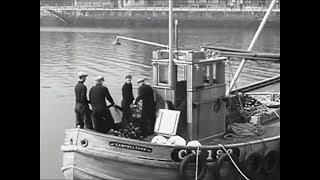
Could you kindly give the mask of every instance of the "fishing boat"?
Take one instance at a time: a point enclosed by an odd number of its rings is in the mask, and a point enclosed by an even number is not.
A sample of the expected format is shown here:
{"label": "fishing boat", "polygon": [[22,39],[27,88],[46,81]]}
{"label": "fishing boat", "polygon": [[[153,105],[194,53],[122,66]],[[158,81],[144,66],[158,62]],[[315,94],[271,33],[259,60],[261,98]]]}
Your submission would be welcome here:
{"label": "fishing boat", "polygon": [[[252,160],[255,164],[251,165],[254,170],[245,170],[258,175],[263,171],[269,173],[274,172],[278,163],[278,159],[280,147],[280,120],[277,119],[264,125],[264,134],[257,136],[242,138],[226,138],[226,119],[227,113],[232,117],[231,112],[227,112],[225,98],[224,67],[223,61],[227,58],[220,57],[209,60],[201,58],[197,60],[194,58],[198,52],[191,52],[186,56],[193,57],[190,61],[181,59],[175,62],[178,66],[182,66],[186,67],[187,77],[186,81],[177,81],[175,91],[168,87],[167,84],[161,84],[162,77],[157,73],[162,67],[168,65],[168,60],[162,59],[153,59],[154,75],[154,82],[153,86],[156,90],[161,100],[157,101],[159,110],[163,108],[165,101],[169,100],[178,104],[185,98],[187,99],[187,104],[181,112],[186,112],[183,117],[186,117],[187,125],[185,131],[179,134],[186,139],[200,141],[202,145],[198,150],[207,152],[206,160],[200,162],[206,164],[207,168],[202,168],[198,179],[211,179],[217,176],[218,171],[223,161],[229,161],[228,152],[240,167],[239,162],[244,163]],[[151,143],[151,136],[141,141],[112,135],[98,133],[90,130],[78,129],[68,129],[66,131],[65,144],[61,147],[64,153],[63,158],[64,163],[62,170],[66,179],[185,179],[186,174],[195,170],[191,168],[189,172],[183,169],[193,156],[192,151],[196,151],[197,147],[163,145]],[[202,72],[196,70],[208,66],[216,65],[216,80],[211,79],[212,84],[201,84]],[[253,94],[274,97],[274,94],[253,93]],[[156,56],[166,52],[158,51],[153,53]],[[237,95],[228,98],[237,99]],[[187,133],[187,137],[182,135]],[[280,109],[277,107],[278,114]],[[280,100],[273,99],[276,102]],[[188,73],[191,71],[192,76]],[[170,132],[166,135],[170,136]],[[187,153],[191,150],[190,154]]]}
{"label": "fishing boat", "polygon": [[[153,82],[152,86],[155,92],[157,107],[157,118],[154,129],[155,134],[140,140],[100,133],[85,129],[67,129],[64,143],[61,148],[63,152],[63,164],[62,171],[66,179],[164,179],[168,180],[201,179],[205,180],[214,179],[236,179],[240,177],[259,179],[269,178],[274,179],[279,169],[280,141],[280,93],[274,93],[258,92],[250,93],[255,87],[261,88],[267,81],[244,87],[241,92],[232,90],[233,85],[236,81],[241,70],[241,63],[230,86],[228,88],[225,79],[225,63],[229,58],[238,57],[246,59],[276,62],[280,62],[280,57],[275,54],[261,54],[252,52],[250,46],[247,51],[203,47],[198,50],[173,50],[172,33],[172,15],[169,19],[169,46],[148,42],[147,43],[160,46],[169,49],[162,49],[152,52]],[[178,135],[187,141],[199,142],[197,145],[191,145],[160,144],[151,142],[153,138],[159,135],[168,138]],[[254,104],[249,104],[246,110],[244,102],[245,97],[261,102],[259,106],[270,113],[250,114],[253,110],[263,112],[258,109],[254,109]],[[230,131],[239,132],[250,129],[251,135],[235,134]],[[166,109],[168,101],[175,106],[170,109]],[[268,10],[272,9],[275,1],[273,0],[270,5]],[[206,54],[208,49],[213,50],[215,53]],[[268,83],[274,83],[279,78],[274,78]],[[251,121],[243,122],[244,118]],[[266,15],[261,24],[266,21]],[[259,29],[254,39],[259,35]],[[173,5],[169,2],[169,7]]]}

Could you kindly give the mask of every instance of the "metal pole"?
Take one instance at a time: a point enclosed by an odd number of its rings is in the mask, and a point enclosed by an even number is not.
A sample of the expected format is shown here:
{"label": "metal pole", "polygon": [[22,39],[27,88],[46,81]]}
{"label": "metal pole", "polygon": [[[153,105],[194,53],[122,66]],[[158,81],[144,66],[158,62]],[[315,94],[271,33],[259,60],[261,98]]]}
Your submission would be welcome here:
{"label": "metal pole", "polygon": [[175,74],[174,70],[173,53],[173,34],[172,30],[173,20],[173,11],[172,13],[173,0],[168,0],[169,2],[169,35],[169,58],[168,73],[169,77],[168,78],[170,87],[173,89],[174,89],[175,85]]}
{"label": "metal pole", "polygon": [[177,24],[178,26],[178,21],[176,18],[175,23],[175,50],[178,51],[178,29]]}
{"label": "metal pole", "polygon": [[120,39],[124,39],[126,40],[138,42],[151,45],[162,47],[167,48],[170,46],[162,44],[161,44],[153,42],[142,40],[137,39],[133,38],[130,38],[121,36],[117,36],[116,39],[116,40]]}
{"label": "metal pole", "polygon": [[[251,50],[253,47],[264,26],[269,16],[274,5],[276,0],[272,0],[264,17],[260,24],[260,25],[255,34],[247,50],[247,51],[251,51]],[[234,76],[229,87],[226,92],[226,97],[229,94],[236,82],[238,78],[240,73],[244,66],[246,61],[245,59],[242,59]]]}

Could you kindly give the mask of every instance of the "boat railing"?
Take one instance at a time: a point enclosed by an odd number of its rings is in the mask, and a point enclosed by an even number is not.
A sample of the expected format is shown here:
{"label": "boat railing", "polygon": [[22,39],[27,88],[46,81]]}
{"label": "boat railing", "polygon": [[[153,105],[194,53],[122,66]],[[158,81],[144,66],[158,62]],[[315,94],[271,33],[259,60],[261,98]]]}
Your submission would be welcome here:
{"label": "boat railing", "polygon": [[279,102],[280,104],[280,92],[252,92],[250,93],[251,92],[247,93],[246,94],[251,96],[260,101],[268,101]]}
{"label": "boat railing", "polygon": [[[120,139],[118,140],[123,140],[123,138],[121,137],[116,136],[107,134],[104,134],[90,130],[82,129],[66,129],[65,132],[67,133],[76,132],[77,134],[81,133],[85,133],[103,137],[111,137],[115,140]],[[255,140],[250,141],[250,144],[253,145],[259,143],[266,143],[266,142],[275,140],[280,138],[280,134],[277,134],[279,135],[268,137],[260,138],[256,137],[254,138]],[[163,144],[153,144],[154,147],[158,146],[161,147],[166,146],[178,149],[180,148],[186,150],[197,150],[197,146],[187,146],[177,145],[175,146]],[[220,147],[217,142],[217,144],[204,145],[199,147],[199,150],[208,150],[214,148],[220,148]],[[224,144],[224,146],[230,148],[240,146],[244,146],[248,145],[248,142],[240,142],[238,143]],[[150,141],[144,141],[133,139],[126,139],[128,142],[137,143],[144,145],[150,145]],[[211,136],[207,137],[202,139],[197,140],[201,142],[202,140],[214,138],[216,138]],[[80,139],[76,138],[75,140],[76,142]]]}

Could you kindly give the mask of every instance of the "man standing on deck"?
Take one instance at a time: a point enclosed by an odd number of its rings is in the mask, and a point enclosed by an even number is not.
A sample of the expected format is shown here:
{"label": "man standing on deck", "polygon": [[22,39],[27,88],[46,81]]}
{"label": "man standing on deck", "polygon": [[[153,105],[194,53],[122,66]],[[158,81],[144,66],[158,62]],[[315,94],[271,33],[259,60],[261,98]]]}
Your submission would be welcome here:
{"label": "man standing on deck", "polygon": [[143,78],[141,78],[136,82],[140,84],[140,85],[138,89],[138,96],[134,102],[134,104],[137,104],[141,99],[142,101],[142,124],[141,128],[142,134],[145,138],[146,137],[149,135],[153,134],[155,121],[156,119],[156,103],[154,100],[154,96],[152,87],[146,84],[145,81],[147,79]]}
{"label": "man standing on deck", "polygon": [[87,88],[84,84],[84,83],[86,80],[87,74],[83,72],[79,72],[78,75],[79,80],[74,90],[75,92],[75,102],[76,100],[75,109],[76,123],[76,127],[89,129],[93,129],[92,122],[90,115],[90,112],[88,104],[89,102],[87,99]]}
{"label": "man standing on deck", "polygon": [[113,128],[114,122],[114,120],[108,107],[105,100],[106,98],[113,107],[115,104],[112,97],[111,96],[107,87],[103,86],[104,78],[103,76],[99,76],[95,79],[97,83],[97,84],[90,89],[89,93],[89,97],[90,103],[92,107],[92,114],[93,126],[94,130],[103,133],[108,133],[111,128]]}
{"label": "man standing on deck", "polygon": [[122,118],[121,123],[123,127],[127,127],[128,123],[128,119],[129,121],[131,116],[130,106],[132,103],[134,99],[133,93],[132,90],[132,85],[131,83],[132,77],[131,75],[127,75],[125,78],[125,82],[123,86],[122,87],[122,98],[121,105],[123,114]]}

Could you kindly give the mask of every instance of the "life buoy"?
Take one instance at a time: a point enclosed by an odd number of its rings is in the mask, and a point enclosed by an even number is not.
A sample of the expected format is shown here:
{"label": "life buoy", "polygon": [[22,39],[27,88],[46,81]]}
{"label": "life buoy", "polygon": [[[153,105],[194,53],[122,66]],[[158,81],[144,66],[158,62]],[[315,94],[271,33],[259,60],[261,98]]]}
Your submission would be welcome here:
{"label": "life buoy", "polygon": [[[217,167],[215,172],[215,176],[220,179],[220,178],[224,178],[226,175],[228,173],[222,170],[228,169],[226,170],[231,170],[231,173],[228,174],[228,178],[226,179],[236,179],[237,177],[237,172],[235,172],[235,168],[228,155],[229,154],[224,153],[220,155],[217,162]],[[235,154],[230,154],[232,158],[237,165],[239,164],[239,161]],[[227,164],[227,168],[226,166]]]}
{"label": "life buoy", "polygon": [[248,153],[244,161],[244,168],[248,174],[254,176],[260,173],[263,167],[264,160],[262,155],[259,153],[255,152],[252,152]]}
{"label": "life buoy", "polygon": [[266,174],[270,174],[274,172],[278,166],[278,165],[280,161],[279,155],[279,151],[275,150],[268,150],[265,152],[264,159],[263,168],[263,172]]}
{"label": "life buoy", "polygon": [[[186,172],[187,167],[190,162],[196,162],[196,156],[198,156],[194,153],[193,153],[191,154],[190,154],[183,159],[180,165],[179,169],[180,175],[184,178],[182,179],[190,180],[195,178],[195,176],[188,176]],[[198,164],[201,166],[198,168],[198,172],[197,179],[201,180],[205,175],[207,170],[207,167],[206,158],[203,158],[203,154],[201,151],[199,154],[198,160]]]}

